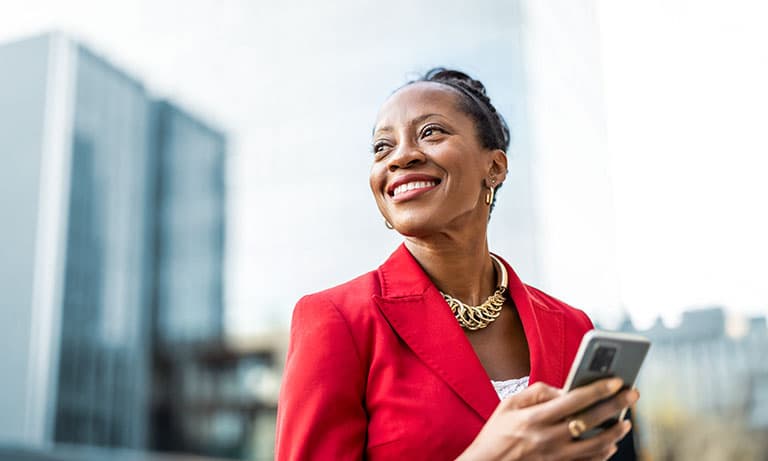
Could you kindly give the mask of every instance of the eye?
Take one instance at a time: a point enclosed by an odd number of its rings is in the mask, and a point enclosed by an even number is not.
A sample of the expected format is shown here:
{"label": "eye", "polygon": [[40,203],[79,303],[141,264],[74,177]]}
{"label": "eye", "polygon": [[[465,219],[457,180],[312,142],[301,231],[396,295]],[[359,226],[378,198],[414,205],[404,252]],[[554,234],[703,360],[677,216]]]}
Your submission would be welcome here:
{"label": "eye", "polygon": [[438,133],[446,133],[446,132],[443,128],[438,125],[427,125],[422,129],[421,134],[421,138],[426,138],[434,135]]}
{"label": "eye", "polygon": [[380,156],[389,146],[389,143],[386,141],[380,140],[382,141],[378,141],[374,142],[371,149],[373,154],[376,156]]}

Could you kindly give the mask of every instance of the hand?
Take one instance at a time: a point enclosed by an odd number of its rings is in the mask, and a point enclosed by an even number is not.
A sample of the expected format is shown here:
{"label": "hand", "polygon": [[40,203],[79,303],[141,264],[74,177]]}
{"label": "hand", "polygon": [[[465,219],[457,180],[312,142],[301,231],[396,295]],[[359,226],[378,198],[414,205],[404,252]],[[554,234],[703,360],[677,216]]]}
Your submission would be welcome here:
{"label": "hand", "polygon": [[[472,443],[456,461],[483,460],[605,460],[616,452],[616,443],[629,432],[632,424],[628,421],[623,421],[587,440],[574,440],[568,429],[569,420],[576,417],[584,422],[588,431],[639,400],[639,393],[633,389],[615,393],[622,387],[622,381],[617,378],[601,380],[566,393],[561,390],[542,383],[537,383],[516,395],[501,402]],[[607,401],[585,410],[603,399]]]}

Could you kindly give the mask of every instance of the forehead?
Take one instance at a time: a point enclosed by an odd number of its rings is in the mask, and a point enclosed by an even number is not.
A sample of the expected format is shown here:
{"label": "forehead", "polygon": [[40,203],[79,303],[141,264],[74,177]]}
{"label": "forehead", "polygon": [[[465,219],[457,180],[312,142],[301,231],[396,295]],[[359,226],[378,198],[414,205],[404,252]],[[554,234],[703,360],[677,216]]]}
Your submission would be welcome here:
{"label": "forehead", "polygon": [[456,90],[448,86],[433,82],[417,82],[399,89],[388,98],[382,106],[378,114],[374,130],[384,126],[407,122],[421,115],[428,113],[438,114],[450,118],[464,115],[459,109],[459,96]]}

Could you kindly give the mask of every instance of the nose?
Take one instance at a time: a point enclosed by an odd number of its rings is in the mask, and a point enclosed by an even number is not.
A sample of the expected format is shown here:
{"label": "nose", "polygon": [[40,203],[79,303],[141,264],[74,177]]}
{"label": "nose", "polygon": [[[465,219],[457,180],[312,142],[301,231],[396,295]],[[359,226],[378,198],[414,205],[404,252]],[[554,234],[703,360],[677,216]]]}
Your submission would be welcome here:
{"label": "nose", "polygon": [[426,155],[414,145],[409,143],[402,143],[395,151],[390,153],[387,166],[390,172],[393,172],[401,168],[410,168],[414,166],[426,162]]}

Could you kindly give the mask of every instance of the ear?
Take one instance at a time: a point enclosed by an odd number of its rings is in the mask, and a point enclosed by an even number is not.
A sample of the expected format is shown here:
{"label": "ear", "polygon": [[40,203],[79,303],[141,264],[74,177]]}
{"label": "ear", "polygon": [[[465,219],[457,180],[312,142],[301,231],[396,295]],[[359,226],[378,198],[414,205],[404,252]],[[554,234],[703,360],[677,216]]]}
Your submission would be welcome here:
{"label": "ear", "polygon": [[491,152],[491,160],[487,179],[486,177],[487,187],[491,187],[491,184],[488,182],[491,177],[495,180],[495,187],[501,184],[505,181],[507,173],[507,157],[504,151],[499,149],[497,149]]}

